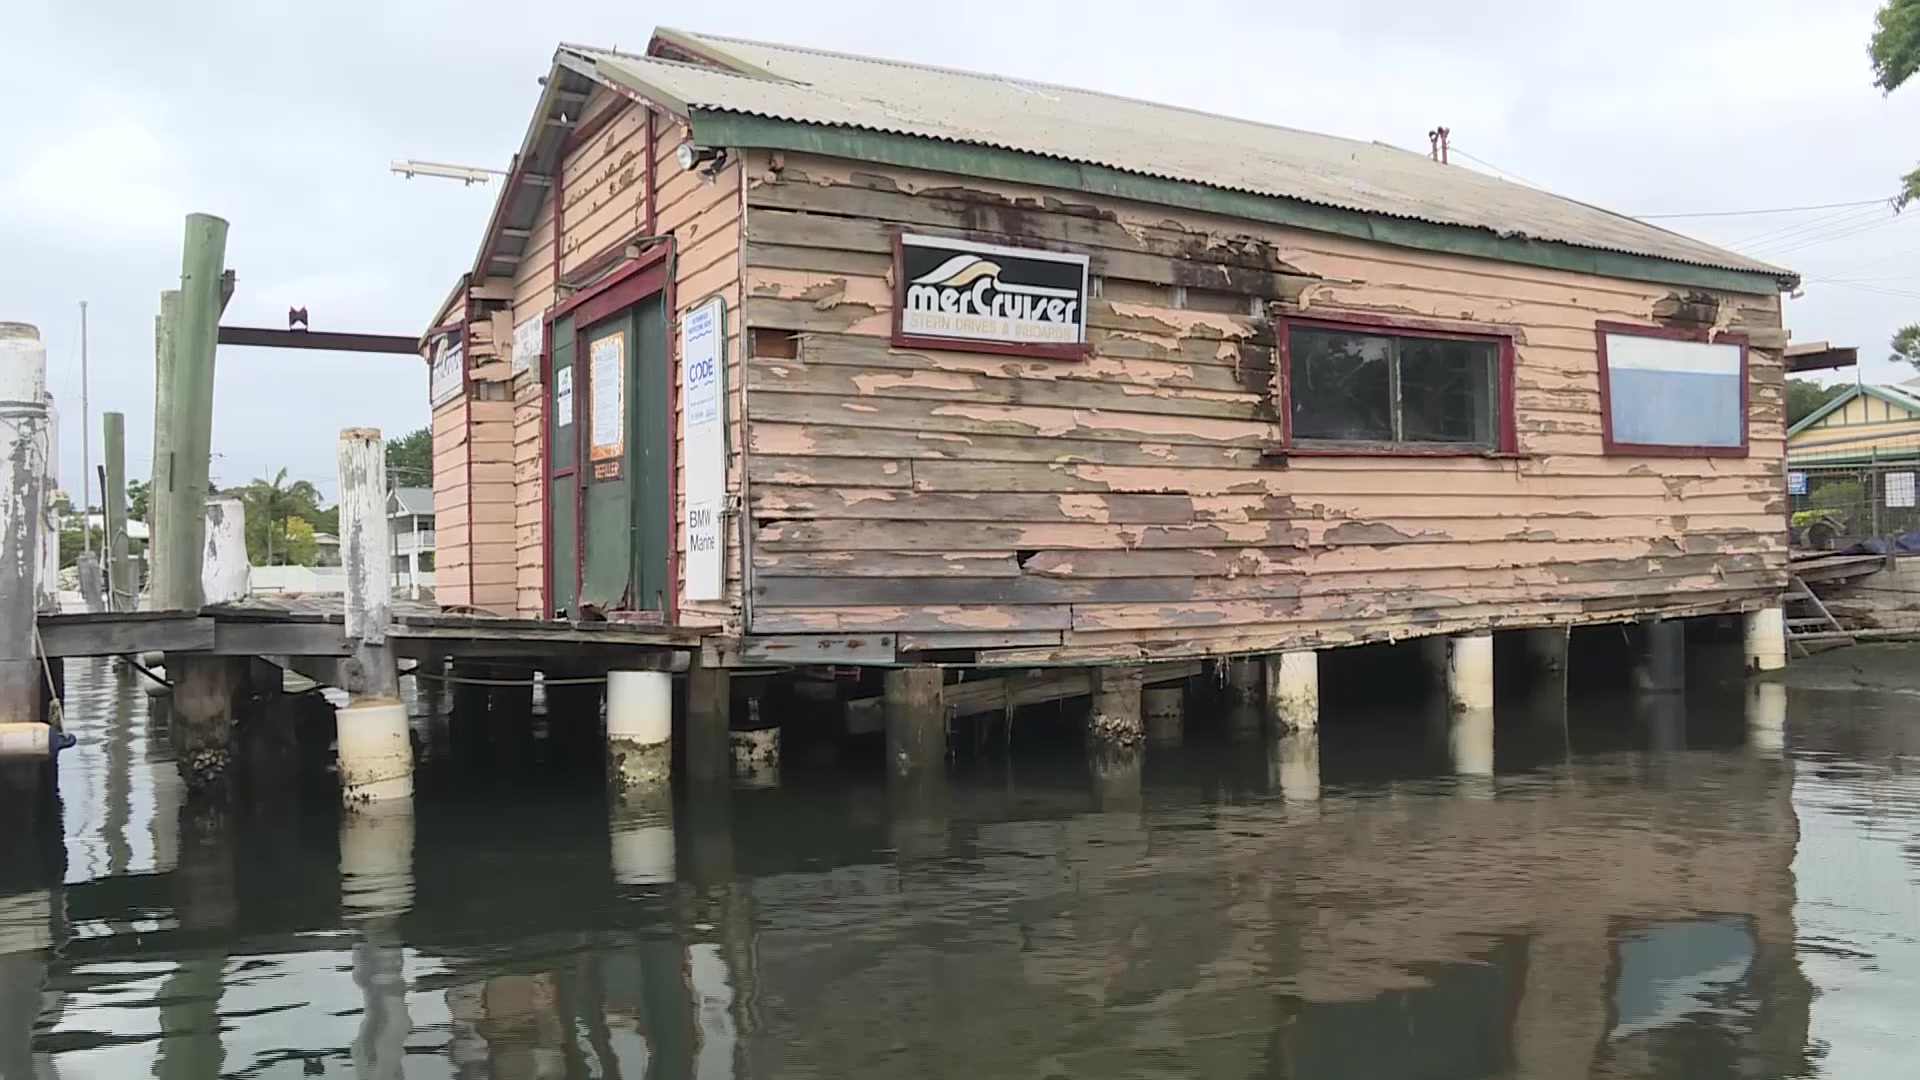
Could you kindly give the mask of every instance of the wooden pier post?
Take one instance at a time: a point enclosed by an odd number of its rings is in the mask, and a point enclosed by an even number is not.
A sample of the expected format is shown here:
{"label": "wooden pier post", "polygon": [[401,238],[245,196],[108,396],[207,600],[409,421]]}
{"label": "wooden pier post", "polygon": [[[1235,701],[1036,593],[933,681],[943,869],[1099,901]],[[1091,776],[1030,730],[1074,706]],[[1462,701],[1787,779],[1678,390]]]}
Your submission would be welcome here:
{"label": "wooden pier post", "polygon": [[377,429],[343,429],[339,438],[338,482],[342,559],[346,581],[344,629],[350,648],[349,703],[337,713],[337,753],[343,796],[349,808],[373,802],[412,797],[413,761],[405,704],[400,699],[396,660],[386,638],[391,621],[390,544],[386,505],[387,493],[383,441]]}
{"label": "wooden pier post", "polygon": [[696,784],[723,788],[727,785],[731,771],[730,703],[731,681],[727,669],[696,663],[687,672],[686,765],[689,779]]}
{"label": "wooden pier post", "polygon": [[1098,747],[1136,747],[1143,741],[1142,708],[1143,669],[1136,666],[1107,666],[1094,669],[1091,673],[1091,710],[1088,729],[1091,740]]}
{"label": "wooden pier post", "polygon": [[886,728],[886,749],[890,770],[900,775],[925,769],[944,769],[946,753],[946,716],[944,702],[944,672],[938,667],[891,668],[884,675],[883,706]]}
{"label": "wooden pier post", "polygon": [[178,317],[181,293],[177,290],[162,291],[155,327],[155,379],[154,438],[148,494],[148,607],[159,608],[166,589],[163,578],[169,564],[162,554],[166,537],[165,514],[169,501],[161,497],[168,480],[173,451],[174,335]]}
{"label": "wooden pier post", "polygon": [[104,544],[109,592],[107,610],[119,612],[136,610],[139,591],[138,582],[133,580],[128,529],[125,459],[125,417],[121,412],[107,412],[102,415],[106,481],[103,502]]}
{"label": "wooden pier post", "polygon": [[38,715],[42,677],[35,644],[38,602],[37,580],[46,478],[41,456],[45,435],[45,351],[36,326],[19,323],[0,323],[0,757],[15,751],[41,757],[48,751],[50,733]]}
{"label": "wooden pier post", "polygon": [[245,540],[245,504],[236,496],[220,496],[209,499],[205,512],[206,549],[200,567],[201,596],[205,604],[229,604],[244,600],[250,593],[250,563]]}
{"label": "wooden pier post", "polygon": [[1179,746],[1183,739],[1184,722],[1185,688],[1179,684],[1144,689],[1142,695],[1142,708],[1146,741],[1155,746]]}
{"label": "wooden pier post", "polygon": [[173,326],[171,395],[167,403],[171,415],[165,467],[155,469],[160,481],[149,501],[164,505],[162,516],[166,530],[158,552],[166,567],[161,579],[166,591],[155,600],[157,609],[195,611],[203,606],[200,557],[205,545],[205,507],[208,500],[215,357],[227,223],[211,215],[195,214],[187,216],[178,316]]}
{"label": "wooden pier post", "polygon": [[54,495],[59,487],[58,454],[58,415],[52,394],[45,394],[46,414],[42,440],[43,477],[42,516],[37,584],[37,604],[41,613],[52,614],[60,611],[59,584],[60,557],[59,542],[60,522],[54,506]]}
{"label": "wooden pier post", "polygon": [[1667,694],[1684,692],[1685,686],[1685,641],[1684,622],[1670,619],[1651,619],[1637,626],[1633,637],[1634,651],[1634,682],[1636,689],[1651,693]]}

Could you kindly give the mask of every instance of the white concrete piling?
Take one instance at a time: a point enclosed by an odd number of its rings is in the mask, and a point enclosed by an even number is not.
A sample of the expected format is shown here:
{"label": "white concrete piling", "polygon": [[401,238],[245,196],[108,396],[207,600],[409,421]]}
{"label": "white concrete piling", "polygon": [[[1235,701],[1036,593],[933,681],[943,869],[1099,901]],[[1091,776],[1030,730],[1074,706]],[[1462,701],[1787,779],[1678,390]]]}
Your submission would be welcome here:
{"label": "white concrete piling", "polygon": [[1146,740],[1150,745],[1172,747],[1183,742],[1185,689],[1179,685],[1146,688],[1142,693],[1142,710]]}
{"label": "white concrete piling", "polygon": [[1783,607],[1776,605],[1748,612],[1745,617],[1745,649],[1746,667],[1749,672],[1770,672],[1784,669],[1787,663],[1787,648]]}
{"label": "white concrete piling", "polygon": [[607,730],[610,779],[620,790],[667,789],[671,779],[672,676],[665,671],[609,671],[607,678]]}
{"label": "white concrete piling", "polygon": [[0,723],[9,734],[0,743],[0,754],[13,750],[41,757],[46,751],[48,733],[17,728],[12,725],[39,725],[40,689],[43,678],[34,641],[40,595],[37,584],[47,473],[42,458],[46,443],[45,350],[35,326],[0,322]]}
{"label": "white concrete piling", "polygon": [[1492,633],[1487,631],[1452,635],[1446,639],[1446,668],[1449,705],[1456,710],[1491,710],[1494,703],[1494,654]]}
{"label": "white concrete piling", "polygon": [[[338,458],[340,531],[346,582],[344,631],[351,650],[348,706],[337,711],[337,755],[344,802],[351,808],[412,796],[414,761],[404,702],[400,699],[397,665],[387,640],[391,618],[390,551],[383,439],[376,429],[348,429],[341,431]],[[207,522],[210,537],[215,536],[217,501],[208,505]],[[213,550],[208,555],[207,597],[213,598]],[[223,513],[217,527],[228,530],[241,515]]]}
{"label": "white concrete piling", "polygon": [[1309,649],[1268,655],[1265,659],[1265,672],[1269,707],[1280,724],[1288,731],[1312,730],[1317,727],[1319,710],[1319,690],[1317,654]]}
{"label": "white concrete piling", "polygon": [[60,609],[59,588],[60,553],[59,548],[60,521],[58,511],[54,507],[53,493],[58,489],[58,420],[53,395],[45,394],[46,420],[41,441],[44,479],[37,587],[37,606],[41,613],[58,613]]}
{"label": "white concrete piling", "polygon": [[245,540],[245,507],[240,499],[229,494],[209,498],[205,512],[206,553],[201,568],[202,585],[205,604],[235,603],[246,599],[250,591],[250,563]]}
{"label": "white concrete piling", "polygon": [[1489,778],[1494,775],[1494,714],[1490,708],[1452,710],[1448,720],[1448,743],[1452,769],[1455,774],[1464,777]]}

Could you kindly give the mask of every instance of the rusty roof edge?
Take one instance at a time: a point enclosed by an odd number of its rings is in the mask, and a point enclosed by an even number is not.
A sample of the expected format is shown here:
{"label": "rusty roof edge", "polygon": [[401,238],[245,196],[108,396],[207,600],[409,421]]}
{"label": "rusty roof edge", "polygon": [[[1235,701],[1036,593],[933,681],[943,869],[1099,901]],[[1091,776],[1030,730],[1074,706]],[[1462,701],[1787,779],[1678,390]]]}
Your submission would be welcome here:
{"label": "rusty roof edge", "polygon": [[[685,107],[696,141],[706,145],[726,145],[806,152],[1073,190],[1357,237],[1384,243],[1627,279],[1699,286],[1767,295],[1799,286],[1799,274],[1781,268],[1712,263],[1609,246],[1586,244],[1261,191],[1015,148],[1000,144],[868,126],[811,121],[694,102]],[[1554,251],[1612,257],[1606,270],[1589,265],[1594,259],[1552,257]],[[631,70],[614,68],[637,81]],[[1454,235],[1451,243],[1439,231]]]}

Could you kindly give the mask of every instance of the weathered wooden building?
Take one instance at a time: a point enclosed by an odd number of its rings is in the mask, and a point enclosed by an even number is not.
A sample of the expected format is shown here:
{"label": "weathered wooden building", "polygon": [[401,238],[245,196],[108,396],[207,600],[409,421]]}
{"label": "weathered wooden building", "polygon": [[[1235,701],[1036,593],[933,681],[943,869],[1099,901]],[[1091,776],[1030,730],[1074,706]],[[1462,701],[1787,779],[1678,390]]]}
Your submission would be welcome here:
{"label": "weathered wooden building", "polygon": [[713,630],[728,658],[1054,664],[1244,654],[1427,635],[1773,608],[1786,579],[1781,293],[1793,274],[1639,221],[1402,150],[1055,86],[661,29],[641,54],[561,46],[470,270],[433,323],[439,600],[508,612],[642,611]]}

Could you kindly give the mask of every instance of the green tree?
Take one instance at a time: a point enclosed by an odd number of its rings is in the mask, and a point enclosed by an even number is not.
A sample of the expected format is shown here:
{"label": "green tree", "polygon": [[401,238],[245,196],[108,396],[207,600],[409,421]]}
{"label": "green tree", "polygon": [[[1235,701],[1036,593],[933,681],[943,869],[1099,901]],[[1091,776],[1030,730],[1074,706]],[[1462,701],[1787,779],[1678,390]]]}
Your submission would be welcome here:
{"label": "green tree", "polygon": [[149,483],[137,480],[128,480],[126,484],[126,493],[129,519],[147,522],[149,509],[150,498]]}
{"label": "green tree", "polygon": [[318,491],[310,482],[303,480],[288,481],[287,469],[281,468],[272,479],[257,479],[235,492],[242,501],[247,515],[246,532],[249,559],[257,565],[283,565],[294,563],[289,550],[287,522],[298,517],[306,527],[309,542],[313,532],[311,522],[321,516]]}
{"label": "green tree", "polygon": [[1920,324],[1911,324],[1896,332],[1891,341],[1891,354],[1889,359],[1894,362],[1906,363],[1920,368]]}
{"label": "green tree", "polygon": [[[1869,44],[1869,52],[1874,74],[1874,84],[1889,94],[1910,80],[1920,68],[1920,0],[1887,0],[1876,14],[1875,29]],[[1896,207],[1903,207],[1920,195],[1920,168],[1903,176],[1900,194],[1896,198]]]}
{"label": "green tree", "polygon": [[1847,384],[1822,385],[1807,379],[1789,379],[1786,384],[1788,420],[1789,425],[1797,423],[1849,389]]}
{"label": "green tree", "polygon": [[386,443],[385,461],[389,486],[432,486],[432,436],[430,427],[423,427]]}
{"label": "green tree", "polygon": [[283,521],[284,549],[287,561],[293,565],[312,566],[317,560],[318,551],[314,526],[301,516],[293,515]]}

